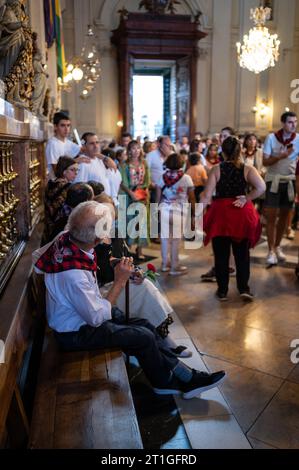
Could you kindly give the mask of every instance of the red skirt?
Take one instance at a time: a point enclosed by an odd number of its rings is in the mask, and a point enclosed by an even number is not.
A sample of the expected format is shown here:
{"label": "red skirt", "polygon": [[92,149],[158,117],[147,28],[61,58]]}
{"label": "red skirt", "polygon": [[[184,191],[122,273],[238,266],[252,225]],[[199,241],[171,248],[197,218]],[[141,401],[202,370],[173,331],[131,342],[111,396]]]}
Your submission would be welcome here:
{"label": "red skirt", "polygon": [[234,207],[233,203],[237,198],[224,198],[214,200],[204,216],[203,223],[203,229],[206,235],[204,241],[204,245],[207,245],[211,239],[219,236],[232,238],[235,242],[240,242],[245,239],[249,239],[250,248],[252,248],[256,245],[260,238],[262,229],[259,215],[252,202],[247,202],[243,208]]}

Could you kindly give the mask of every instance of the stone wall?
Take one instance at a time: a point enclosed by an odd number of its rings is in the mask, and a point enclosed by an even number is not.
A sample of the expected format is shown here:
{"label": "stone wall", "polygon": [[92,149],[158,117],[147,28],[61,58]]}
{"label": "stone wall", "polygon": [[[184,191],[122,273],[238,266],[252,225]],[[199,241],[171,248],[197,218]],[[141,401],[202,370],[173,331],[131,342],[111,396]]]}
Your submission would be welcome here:
{"label": "stone wall", "polygon": [[[299,61],[298,57],[299,35],[299,2],[295,0],[274,1],[274,19],[268,24],[271,30],[278,33],[281,40],[281,55],[279,63],[276,67],[257,76],[238,67],[235,43],[240,40],[253,24],[250,18],[250,9],[257,6],[256,0],[182,0],[177,13],[194,14],[200,9],[203,13],[201,20],[203,30],[208,33],[208,37],[199,42],[197,102],[197,127],[204,132],[217,132],[224,125],[230,125],[242,132],[246,130],[254,130],[263,136],[270,130],[279,126],[279,118],[285,107],[299,111],[298,105],[290,103],[290,84],[293,79],[299,77]],[[101,137],[111,138],[117,134],[118,108],[118,93],[116,52],[110,42],[111,30],[118,26],[119,18],[118,12],[124,5],[123,0],[90,0],[90,6],[96,27],[98,42],[102,63],[102,75],[91,99],[84,101],[80,101],[78,88],[63,97],[63,107],[70,110],[74,124],[81,132],[88,130],[96,131]],[[80,52],[89,19],[89,4],[78,0],[66,0],[64,18],[66,50],[67,58]],[[262,119],[251,112],[252,107],[263,99],[268,100],[271,110],[269,117]],[[124,3],[129,11],[138,11],[139,0],[130,0]]]}

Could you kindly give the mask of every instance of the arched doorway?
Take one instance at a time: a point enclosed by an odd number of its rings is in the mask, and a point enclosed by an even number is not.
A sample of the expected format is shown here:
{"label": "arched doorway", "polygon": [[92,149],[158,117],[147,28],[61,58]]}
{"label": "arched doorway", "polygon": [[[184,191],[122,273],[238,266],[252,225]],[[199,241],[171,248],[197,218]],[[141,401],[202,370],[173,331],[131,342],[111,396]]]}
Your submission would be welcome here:
{"label": "arched doorway", "polygon": [[[195,131],[196,113],[196,75],[197,45],[199,40],[205,37],[206,33],[199,31],[197,23],[193,22],[190,15],[153,15],[149,13],[126,13],[121,16],[120,23],[117,29],[113,31],[112,42],[117,48],[119,69],[119,104],[120,118],[123,122],[123,129],[134,134],[133,97],[133,81],[134,71],[138,70],[138,62],[150,64],[152,60],[161,64],[168,62],[172,63],[172,88],[176,90],[172,97],[172,108],[176,111],[168,113],[168,120],[172,120],[166,127],[165,119],[162,127],[164,132],[168,128],[178,140],[183,135],[193,135]],[[150,94],[150,89],[144,91]]]}

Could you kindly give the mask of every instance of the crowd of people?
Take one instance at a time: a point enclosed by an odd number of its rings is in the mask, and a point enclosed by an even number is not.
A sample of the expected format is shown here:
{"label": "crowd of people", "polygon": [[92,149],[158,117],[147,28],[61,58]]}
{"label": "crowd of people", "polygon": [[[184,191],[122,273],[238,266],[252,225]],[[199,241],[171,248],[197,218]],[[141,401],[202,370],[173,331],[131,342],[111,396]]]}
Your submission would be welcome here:
{"label": "crowd of people", "polygon": [[[271,266],[287,260],[280,245],[284,236],[292,240],[298,227],[299,166],[299,136],[296,132],[297,118],[296,113],[286,112],[281,117],[282,128],[267,137],[263,144],[253,132],[239,137],[229,125],[213,136],[205,136],[198,132],[190,142],[187,136],[173,144],[169,136],[162,136],[153,141],[133,137],[128,133],[122,134],[120,142],[101,141],[94,132],[85,132],[80,145],[70,141],[71,123],[69,115],[59,112],[54,115],[55,136],[48,141],[46,152],[49,178],[45,193],[45,215],[44,246],[34,254],[35,266],[39,273],[44,273],[47,292],[47,319],[62,348],[69,350],[102,348],[117,346],[136,357],[157,394],[178,393],[189,399],[216,385],[224,378],[224,371],[208,374],[191,369],[180,361],[179,357],[187,357],[192,354],[185,346],[177,345],[171,337],[172,308],[159,290],[135,264],[145,260],[143,249],[152,242],[161,244],[161,272],[173,276],[186,275],[189,269],[179,262],[181,232],[188,221],[194,238],[197,219],[197,202],[204,208],[203,226],[205,246],[211,241],[214,254],[214,266],[201,276],[203,281],[217,281],[217,298],[221,301],[228,300],[229,277],[235,274],[240,297],[245,301],[252,301],[254,296],[250,289],[250,250],[259,242],[264,224],[269,248],[266,263]],[[125,305],[125,284],[130,283],[130,310],[133,317],[126,323],[123,312]],[[115,236],[99,231],[99,224],[109,213]],[[158,205],[158,232],[153,238],[151,230],[153,214],[149,207]],[[125,207],[125,227],[135,227],[122,236],[121,225],[121,207]],[[99,287],[105,284],[108,290],[105,299]],[[134,224],[137,211],[139,215],[138,222]]]}

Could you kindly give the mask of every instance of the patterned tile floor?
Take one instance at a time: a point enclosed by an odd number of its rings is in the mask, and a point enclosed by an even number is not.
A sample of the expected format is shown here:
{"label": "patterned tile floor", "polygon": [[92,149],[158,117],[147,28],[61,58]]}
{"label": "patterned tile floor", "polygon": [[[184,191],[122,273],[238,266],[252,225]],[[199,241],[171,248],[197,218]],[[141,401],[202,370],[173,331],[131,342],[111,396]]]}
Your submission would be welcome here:
{"label": "patterned tile floor", "polygon": [[[299,338],[299,285],[294,274],[294,268],[297,258],[299,235],[298,231],[294,242],[284,241],[284,248],[288,258],[286,265],[266,269],[264,261],[267,251],[266,243],[262,243],[252,252],[251,287],[256,296],[252,304],[244,304],[238,297],[234,277],[230,282],[229,302],[220,304],[215,297],[216,283],[200,283],[200,275],[208,270],[214,262],[210,247],[193,250],[182,250],[181,260],[190,268],[187,275],[175,279],[163,274],[159,281],[178,317],[172,328],[172,335],[194,350],[193,357],[185,361],[192,367],[211,370],[225,369],[227,373],[226,381],[217,389],[212,390],[193,400],[169,399],[167,403],[156,410],[155,417],[147,416],[148,422],[152,419],[152,436],[157,423],[165,422],[163,439],[149,439],[145,444],[154,448],[185,448],[189,445],[193,448],[299,448],[299,366],[292,363],[290,357],[292,351],[290,344],[293,339]],[[144,252],[158,258],[153,262],[159,267],[159,245],[153,245]]]}

